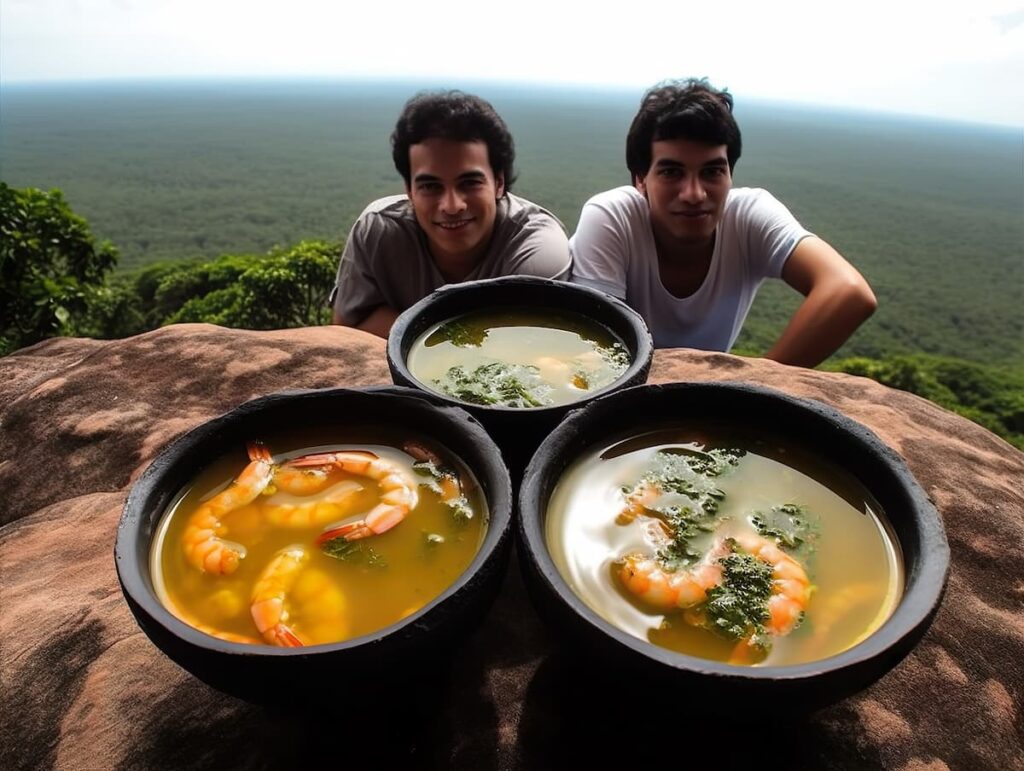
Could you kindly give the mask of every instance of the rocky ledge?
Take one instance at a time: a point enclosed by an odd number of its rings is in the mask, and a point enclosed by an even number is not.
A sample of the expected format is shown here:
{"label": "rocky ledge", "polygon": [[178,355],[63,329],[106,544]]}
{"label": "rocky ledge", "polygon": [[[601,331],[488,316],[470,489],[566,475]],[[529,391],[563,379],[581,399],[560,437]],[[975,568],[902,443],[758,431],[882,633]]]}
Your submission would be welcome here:
{"label": "rocky ledge", "polygon": [[[462,650],[433,702],[435,710],[407,715],[367,714],[361,725],[334,725],[329,716],[301,715],[292,704],[271,711],[231,699],[205,686],[162,655],[136,626],[118,587],[112,555],[117,521],[129,487],[158,452],[177,436],[253,397],[284,389],[389,384],[383,341],[353,330],[329,327],[255,333],[203,325],[177,325],[122,341],[53,339],[0,360],[0,766],[4,768],[181,767],[264,767],[326,757],[340,764],[358,754],[429,768],[545,768],[564,761],[635,764],[645,758],[715,759],[717,768],[749,763],[820,768],[1024,768],[1021,749],[1024,689],[1024,455],[989,432],[922,399],[856,377],[790,368],[766,361],[683,350],[657,351],[650,381],[746,381],[826,403],[865,425],[900,453],[943,517],[952,552],[948,591],[933,626],[912,654],[868,691],[808,716],[777,715],[765,704],[765,725],[745,728],[745,737],[718,721],[649,714],[639,693],[607,694],[575,715],[564,714],[565,667],[525,595],[516,569],[510,570],[497,603],[485,623]],[[612,703],[634,703],[634,721],[621,722]]]}

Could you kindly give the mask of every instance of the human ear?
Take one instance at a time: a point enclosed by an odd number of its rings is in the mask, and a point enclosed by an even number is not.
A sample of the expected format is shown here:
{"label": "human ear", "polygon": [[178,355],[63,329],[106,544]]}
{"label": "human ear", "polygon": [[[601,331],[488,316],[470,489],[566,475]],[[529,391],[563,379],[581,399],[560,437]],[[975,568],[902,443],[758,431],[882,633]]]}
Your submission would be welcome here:
{"label": "human ear", "polygon": [[496,199],[501,199],[505,195],[505,191],[504,174],[498,174],[495,178],[495,195]]}

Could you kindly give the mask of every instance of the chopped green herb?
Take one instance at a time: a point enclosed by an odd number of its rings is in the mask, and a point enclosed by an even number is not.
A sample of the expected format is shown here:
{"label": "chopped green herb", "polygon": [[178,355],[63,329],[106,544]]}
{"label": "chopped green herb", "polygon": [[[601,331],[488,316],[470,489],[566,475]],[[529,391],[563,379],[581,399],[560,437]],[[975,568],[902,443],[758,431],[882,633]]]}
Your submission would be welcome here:
{"label": "chopped green herb", "polygon": [[718,511],[726,494],[711,481],[736,466],[743,452],[734,450],[712,450],[707,452],[688,448],[673,448],[656,453],[649,469],[635,486],[622,488],[627,497],[644,487],[652,486],[666,494],[675,494],[689,500],[690,505],[668,504],[654,507],[652,511],[663,518],[671,532],[671,540],[657,552],[657,557],[669,571],[695,564],[703,554],[692,546],[691,541],[700,535],[713,532],[719,523]]}
{"label": "chopped green herb", "polygon": [[[743,553],[732,553],[718,560],[723,569],[723,581],[708,591],[708,599],[703,608],[708,627],[728,638],[739,640],[754,635],[763,637],[765,633],[764,624],[769,618],[767,604],[772,591],[773,571],[772,566],[752,555]],[[766,636],[762,645],[767,644]]]}
{"label": "chopped green herb", "polygon": [[439,495],[443,492],[439,482],[447,475],[446,470],[440,469],[433,461],[427,461],[418,461],[412,464],[412,469],[417,475],[422,478],[419,482],[420,485],[426,487],[434,493]]}
{"label": "chopped green herb", "polygon": [[443,324],[435,330],[425,342],[428,347],[446,341],[457,347],[480,347],[488,335],[488,328],[478,326],[471,326],[457,320],[452,320]]}
{"label": "chopped green herb", "polygon": [[538,367],[522,365],[509,365],[502,362],[493,362],[476,367],[471,373],[461,366],[450,367],[444,378],[432,381],[441,391],[460,400],[475,404],[514,407],[540,407],[548,403],[547,396],[551,389],[539,376]]}
{"label": "chopped green herb", "polygon": [[806,507],[790,503],[772,507],[769,512],[754,511],[750,516],[750,522],[758,533],[763,537],[774,539],[781,547],[791,550],[799,549],[808,539],[811,534],[811,526]]}
{"label": "chopped green herb", "polygon": [[365,562],[369,567],[380,568],[388,567],[386,559],[371,547],[357,541],[348,541],[342,537],[338,537],[325,542],[321,547],[322,551],[328,556],[351,563],[360,563]]}
{"label": "chopped green herb", "polygon": [[598,350],[608,367],[620,374],[626,370],[629,366],[631,361],[631,357],[626,347],[621,343],[616,341],[610,346],[598,346]]}
{"label": "chopped green herb", "polygon": [[459,496],[445,502],[449,508],[453,519],[456,524],[461,526],[467,524],[474,516],[474,512],[465,496]]}

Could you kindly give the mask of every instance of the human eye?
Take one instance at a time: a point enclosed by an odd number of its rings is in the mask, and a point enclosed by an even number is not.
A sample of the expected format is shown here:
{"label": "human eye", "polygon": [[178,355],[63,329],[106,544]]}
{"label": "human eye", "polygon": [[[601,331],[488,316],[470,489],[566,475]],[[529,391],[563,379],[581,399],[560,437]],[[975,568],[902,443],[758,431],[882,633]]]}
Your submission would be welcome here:
{"label": "human eye", "polygon": [[714,166],[703,169],[703,174],[706,179],[718,180],[724,177],[726,173],[726,167],[722,166]]}
{"label": "human eye", "polygon": [[659,177],[666,179],[679,179],[682,175],[682,171],[680,168],[672,166],[663,166],[658,168],[657,173]]}
{"label": "human eye", "polygon": [[435,195],[440,193],[442,187],[440,183],[432,181],[423,181],[418,183],[417,188],[418,191],[424,194],[431,195]]}

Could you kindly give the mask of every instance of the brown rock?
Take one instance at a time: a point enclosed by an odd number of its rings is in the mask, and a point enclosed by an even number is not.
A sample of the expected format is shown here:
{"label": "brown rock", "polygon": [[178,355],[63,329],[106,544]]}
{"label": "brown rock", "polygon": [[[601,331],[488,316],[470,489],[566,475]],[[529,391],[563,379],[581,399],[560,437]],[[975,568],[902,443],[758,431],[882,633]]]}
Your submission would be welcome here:
{"label": "brown rock", "polygon": [[925,639],[906,660],[866,692],[809,716],[774,715],[766,704],[766,724],[742,729],[694,717],[647,714],[642,693],[606,694],[609,701],[635,701],[636,722],[601,724],[602,704],[580,705],[582,718],[553,708],[565,703],[563,667],[512,569],[486,625],[462,648],[430,711],[411,719],[370,713],[360,725],[337,725],[328,714],[299,716],[298,705],[282,705],[280,713],[242,703],[211,690],[165,658],[137,628],[118,588],[112,554],[118,515],[132,481],[167,443],[202,422],[259,395],[282,389],[390,384],[382,339],[336,327],[264,332],[229,330],[207,325],[177,325],[122,341],[51,340],[0,360],[0,767],[267,767],[325,756],[340,766],[365,751],[380,762],[451,768],[544,768],[563,758],[596,767],[709,758],[719,767],[753,764],[799,767],[1023,768],[1021,702],[1024,695],[1024,493],[1024,454],[972,423],[920,399],[861,378],[790,368],[762,360],[681,350],[657,351],[650,380],[747,381],[829,404],[870,428],[901,454],[942,515],[953,554],[945,602]]}

